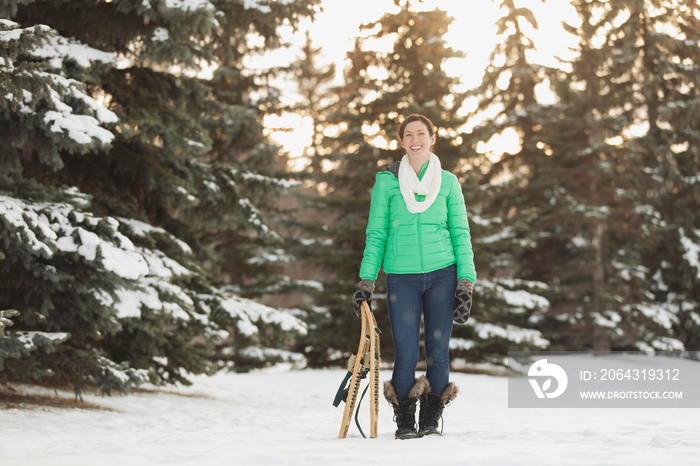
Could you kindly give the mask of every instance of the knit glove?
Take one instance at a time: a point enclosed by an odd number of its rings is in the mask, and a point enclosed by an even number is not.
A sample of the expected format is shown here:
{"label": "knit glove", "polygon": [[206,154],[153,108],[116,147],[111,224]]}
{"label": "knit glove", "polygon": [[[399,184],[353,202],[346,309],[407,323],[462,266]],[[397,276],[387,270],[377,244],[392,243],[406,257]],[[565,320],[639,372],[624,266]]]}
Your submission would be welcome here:
{"label": "knit glove", "polygon": [[362,302],[366,301],[371,311],[371,306],[372,294],[374,290],[374,280],[362,280],[359,284],[359,288],[355,293],[353,297],[353,307],[355,314],[356,312],[357,317],[361,317],[361,308]]}
{"label": "knit glove", "polygon": [[464,324],[469,320],[472,303],[473,283],[466,279],[458,279],[453,305],[454,313],[453,319],[456,324]]}

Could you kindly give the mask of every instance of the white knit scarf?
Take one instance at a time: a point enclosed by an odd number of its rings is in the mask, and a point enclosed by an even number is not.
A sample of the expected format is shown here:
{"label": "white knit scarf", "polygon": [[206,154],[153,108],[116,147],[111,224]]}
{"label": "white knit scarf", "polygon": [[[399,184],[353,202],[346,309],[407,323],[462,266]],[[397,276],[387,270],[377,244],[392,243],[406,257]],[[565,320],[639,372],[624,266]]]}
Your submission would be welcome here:
{"label": "white knit scarf", "polygon": [[[419,213],[423,212],[429,208],[437,197],[441,186],[442,176],[442,172],[440,160],[435,154],[430,153],[430,157],[428,162],[428,166],[421,181],[418,177],[410,164],[408,154],[404,155],[399,166],[399,187],[409,212],[414,213]],[[420,202],[415,200],[415,194],[426,196],[424,200]]]}

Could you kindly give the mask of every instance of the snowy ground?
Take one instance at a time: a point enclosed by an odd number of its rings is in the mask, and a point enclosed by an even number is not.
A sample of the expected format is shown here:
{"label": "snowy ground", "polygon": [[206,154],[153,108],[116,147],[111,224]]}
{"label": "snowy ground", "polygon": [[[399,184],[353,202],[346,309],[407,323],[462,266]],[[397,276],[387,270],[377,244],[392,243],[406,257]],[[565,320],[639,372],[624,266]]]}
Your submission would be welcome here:
{"label": "snowy ground", "polygon": [[[507,378],[481,375],[453,374],[452,379],[461,389],[461,394],[444,412],[444,436],[401,441],[393,439],[392,411],[382,398],[378,439],[362,439],[353,423],[348,439],[337,439],[342,409],[331,404],[345,370],[307,371],[272,371],[243,374],[222,374],[209,378],[197,378],[193,386],[165,392],[151,392],[111,397],[84,396],[86,400],[117,411],[26,407],[12,408],[0,407],[0,462],[3,466],[66,465],[266,465],[294,464],[343,465],[373,464],[546,465],[700,465],[700,411],[696,409],[511,409],[507,407]],[[367,433],[368,402],[365,398],[360,418]],[[382,371],[382,378],[389,377],[390,371]]]}

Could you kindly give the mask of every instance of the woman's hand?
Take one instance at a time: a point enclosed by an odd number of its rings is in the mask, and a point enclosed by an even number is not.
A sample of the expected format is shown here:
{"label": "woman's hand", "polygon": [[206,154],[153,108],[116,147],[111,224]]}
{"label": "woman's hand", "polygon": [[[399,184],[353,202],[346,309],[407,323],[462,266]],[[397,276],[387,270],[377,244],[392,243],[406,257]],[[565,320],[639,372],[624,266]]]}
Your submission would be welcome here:
{"label": "woman's hand", "polygon": [[361,317],[361,306],[362,302],[366,301],[371,311],[371,306],[372,294],[374,290],[374,280],[363,280],[359,283],[359,287],[353,297],[353,307],[355,314],[356,312],[357,317]]}
{"label": "woman's hand", "polygon": [[453,319],[456,324],[464,324],[469,320],[472,303],[473,283],[466,279],[457,279],[457,286],[453,303],[454,315]]}

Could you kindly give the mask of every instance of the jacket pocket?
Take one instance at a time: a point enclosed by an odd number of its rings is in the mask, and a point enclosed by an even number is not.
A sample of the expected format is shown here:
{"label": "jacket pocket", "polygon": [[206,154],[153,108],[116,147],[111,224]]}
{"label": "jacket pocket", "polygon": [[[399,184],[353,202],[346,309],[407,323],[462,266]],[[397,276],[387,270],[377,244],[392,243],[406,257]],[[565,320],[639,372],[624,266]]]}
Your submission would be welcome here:
{"label": "jacket pocket", "polygon": [[455,257],[454,247],[449,230],[442,230],[442,235],[444,248],[447,255],[450,259],[454,259]]}

